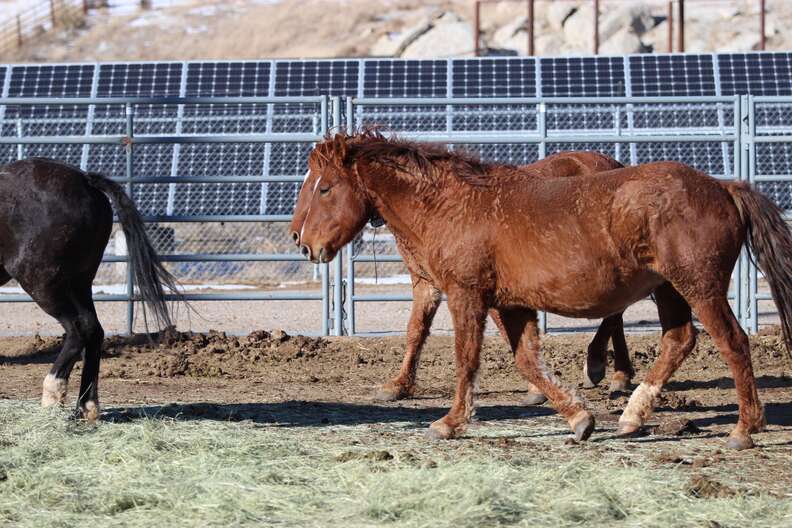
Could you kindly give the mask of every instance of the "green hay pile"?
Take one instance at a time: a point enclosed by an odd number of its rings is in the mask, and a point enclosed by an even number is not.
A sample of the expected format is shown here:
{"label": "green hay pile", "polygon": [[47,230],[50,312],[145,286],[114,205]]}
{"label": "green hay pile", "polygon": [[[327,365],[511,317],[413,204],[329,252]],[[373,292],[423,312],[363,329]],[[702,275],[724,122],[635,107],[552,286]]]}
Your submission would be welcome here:
{"label": "green hay pile", "polygon": [[551,452],[512,442],[508,450],[494,441],[468,440],[429,444],[413,424],[342,427],[286,427],[205,420],[142,419],[94,426],[68,421],[62,412],[42,410],[32,403],[0,401],[0,526],[40,527],[49,526],[333,526],[466,527],[516,525],[537,528],[547,526],[791,526],[792,502],[758,494],[745,494],[716,483],[714,493],[705,485],[691,492],[689,475],[676,470],[607,463],[570,449],[561,461]]}

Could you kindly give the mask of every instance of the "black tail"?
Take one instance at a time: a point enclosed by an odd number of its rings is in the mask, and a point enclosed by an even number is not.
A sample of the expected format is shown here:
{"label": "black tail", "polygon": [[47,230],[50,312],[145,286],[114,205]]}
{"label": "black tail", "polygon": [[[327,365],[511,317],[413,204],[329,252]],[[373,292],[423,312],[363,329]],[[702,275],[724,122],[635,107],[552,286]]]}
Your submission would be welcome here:
{"label": "black tail", "polygon": [[792,359],[792,232],[784,220],[782,211],[773,201],[744,183],[729,183],[727,187],[739,211],[747,230],[747,243],[757,261],[758,266],[765,276],[770,287],[773,299],[780,315],[782,331],[787,350]]}
{"label": "black tail", "polygon": [[163,266],[146,233],[144,223],[133,202],[119,184],[97,173],[85,173],[86,180],[93,187],[107,195],[113,203],[126,239],[129,255],[129,261],[141,296],[144,302],[144,319],[146,316],[145,305],[153,312],[157,325],[172,326],[172,318],[165,297],[165,289],[178,296],[175,279]]}

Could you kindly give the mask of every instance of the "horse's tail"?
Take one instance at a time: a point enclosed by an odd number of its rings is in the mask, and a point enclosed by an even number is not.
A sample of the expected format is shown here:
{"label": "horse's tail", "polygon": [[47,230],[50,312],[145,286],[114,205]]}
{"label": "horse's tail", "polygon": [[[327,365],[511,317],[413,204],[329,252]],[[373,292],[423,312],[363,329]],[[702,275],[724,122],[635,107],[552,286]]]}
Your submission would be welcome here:
{"label": "horse's tail", "polygon": [[747,244],[754,256],[770,287],[773,299],[780,315],[782,331],[787,350],[792,359],[792,232],[783,218],[782,210],[772,201],[746,183],[729,183],[725,185],[736,205],[747,231]]}
{"label": "horse's tail", "polygon": [[147,324],[145,305],[153,312],[157,325],[172,326],[172,319],[165,295],[165,289],[178,296],[175,278],[165,269],[147,235],[143,220],[134,203],[119,184],[100,174],[99,173],[85,173],[86,182],[91,186],[107,195],[113,204],[125,236],[129,255],[129,261],[144,304],[144,318]]}

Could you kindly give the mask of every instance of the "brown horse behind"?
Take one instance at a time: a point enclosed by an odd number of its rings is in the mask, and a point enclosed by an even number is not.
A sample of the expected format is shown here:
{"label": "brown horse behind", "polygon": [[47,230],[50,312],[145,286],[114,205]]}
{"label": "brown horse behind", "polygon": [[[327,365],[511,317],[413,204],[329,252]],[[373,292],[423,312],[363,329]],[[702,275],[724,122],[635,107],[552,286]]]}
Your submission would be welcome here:
{"label": "brown horse behind", "polygon": [[766,425],[753,374],[747,337],[733,315],[727,297],[731,272],[743,244],[749,244],[768,282],[780,314],[787,348],[792,347],[792,236],[776,204],[743,183],[724,183],[677,162],[658,162],[577,178],[527,178],[517,167],[485,163],[441,148],[367,134],[353,140],[341,134],[316,146],[309,159],[310,170],[320,175],[300,237],[313,261],[327,262],[378,213],[396,234],[409,242],[419,265],[446,294],[455,329],[457,376],[456,396],[449,414],[430,425],[430,436],[449,439],[463,432],[473,412],[473,391],[487,311],[495,307],[507,331],[521,373],[547,395],[559,413],[567,419],[578,440],[586,439],[594,429],[594,419],[580,399],[542,368],[537,323],[537,309],[572,317],[600,318],[619,313],[634,302],[654,292],[662,327],[661,354],[632,396],[619,421],[622,435],[636,433],[649,417],[661,389],[695,345],[694,311],[731,368],[739,401],[739,419],[727,445],[739,449],[754,445],[750,435]]}
{"label": "brown horse behind", "polygon": [[[392,401],[411,397],[415,391],[416,374],[419,358],[441,300],[441,290],[432,283],[430,275],[420,267],[408,241],[394,233],[397,247],[411,276],[413,302],[407,329],[407,346],[399,375],[383,385],[375,395],[375,400]],[[616,314],[604,319],[589,346],[583,372],[583,382],[585,387],[594,387],[604,378],[607,364],[607,343],[612,338],[614,350],[614,372],[611,379],[610,391],[628,391],[634,374],[624,336],[622,314]],[[566,177],[590,174],[623,167],[621,163],[601,153],[582,151],[557,153],[531,164],[520,167],[527,177]],[[309,205],[319,174],[309,171],[301,189],[290,228],[295,244],[300,245],[300,231],[310,210]],[[529,383],[529,392],[525,404],[542,404],[547,398],[534,386]],[[490,309],[489,314],[508,344],[508,336],[496,309]],[[362,134],[358,139],[368,137]]]}

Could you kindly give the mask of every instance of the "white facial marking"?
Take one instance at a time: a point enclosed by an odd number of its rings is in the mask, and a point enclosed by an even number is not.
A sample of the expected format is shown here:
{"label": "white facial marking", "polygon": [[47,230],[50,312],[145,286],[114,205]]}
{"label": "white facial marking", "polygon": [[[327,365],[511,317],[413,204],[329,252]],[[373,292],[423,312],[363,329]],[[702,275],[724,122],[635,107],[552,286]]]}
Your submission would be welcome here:
{"label": "white facial marking", "polygon": [[[300,231],[300,240],[302,241],[304,231],[309,215],[311,211],[311,206],[309,205],[303,224]],[[312,192],[311,203],[318,187],[321,181],[322,177],[320,176],[315,183]],[[309,173],[310,175],[310,170]]]}

